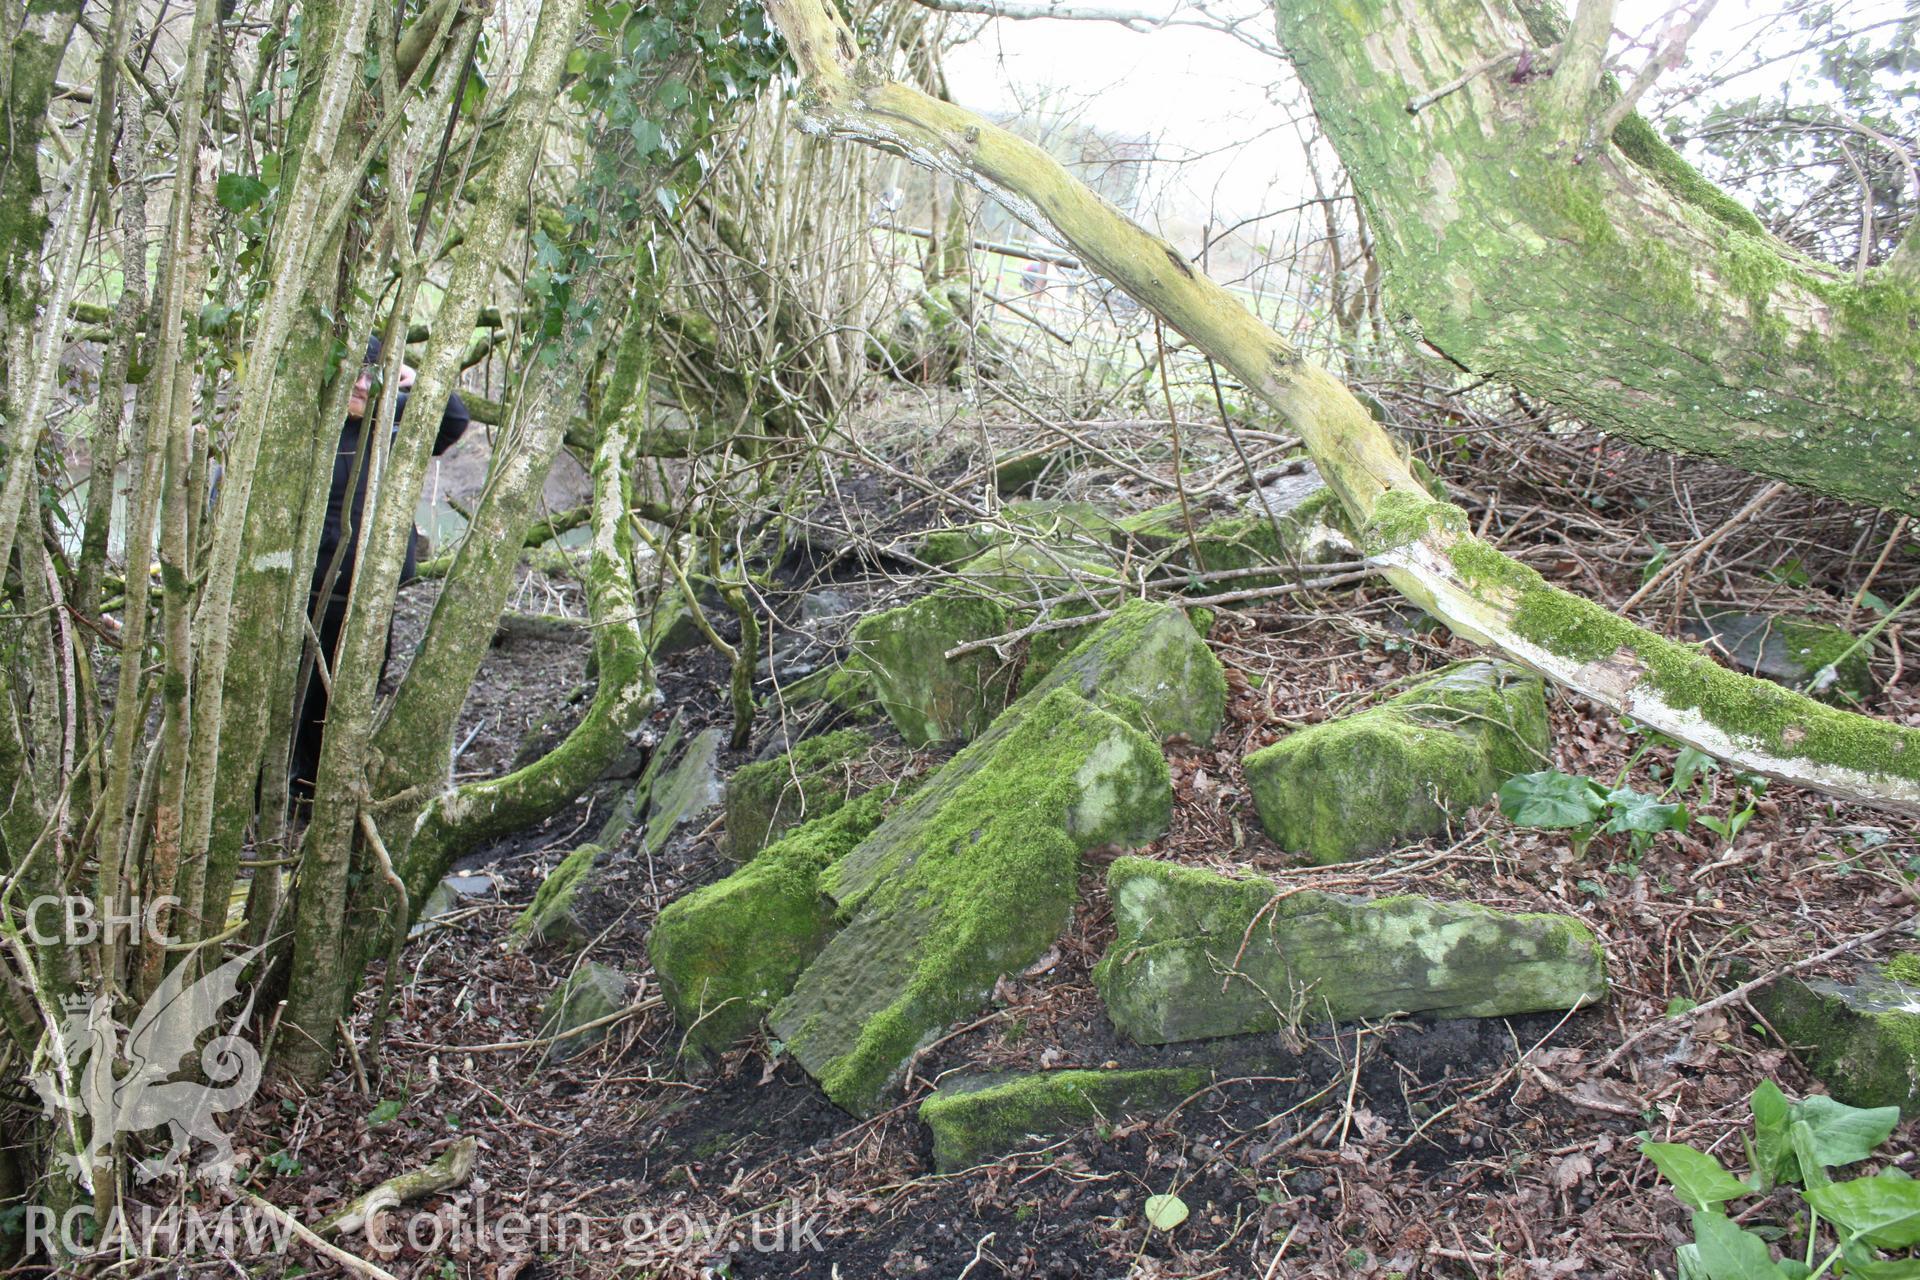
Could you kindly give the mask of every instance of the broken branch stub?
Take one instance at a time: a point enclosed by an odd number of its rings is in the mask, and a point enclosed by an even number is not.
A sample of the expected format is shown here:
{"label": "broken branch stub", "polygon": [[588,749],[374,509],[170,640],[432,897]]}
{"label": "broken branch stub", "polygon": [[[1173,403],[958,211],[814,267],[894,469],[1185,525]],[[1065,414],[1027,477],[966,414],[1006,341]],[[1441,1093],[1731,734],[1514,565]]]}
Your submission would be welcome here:
{"label": "broken branch stub", "polygon": [[886,78],[876,63],[862,58],[851,27],[823,0],[770,0],[768,8],[804,78],[804,128],[902,153],[992,195],[1030,225],[1056,238],[1232,372],[1288,420],[1368,542],[1368,551],[1399,591],[1457,631],[1735,767],[1840,795],[1920,807],[1920,731],[1849,713],[1718,667],[1710,659],[1546,584],[1537,574],[1470,535],[1459,510],[1431,499],[1387,434],[1339,380],[1307,359],[1171,246],[1115,210],[1039,148],[967,110]]}

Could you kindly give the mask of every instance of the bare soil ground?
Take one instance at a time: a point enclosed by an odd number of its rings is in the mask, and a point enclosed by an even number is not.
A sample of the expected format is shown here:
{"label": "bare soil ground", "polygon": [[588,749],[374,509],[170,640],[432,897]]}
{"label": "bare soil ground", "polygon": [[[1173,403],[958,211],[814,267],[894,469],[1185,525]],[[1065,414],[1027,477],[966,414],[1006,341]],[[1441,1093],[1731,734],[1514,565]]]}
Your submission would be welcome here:
{"label": "bare soil ground", "polygon": [[[1407,678],[1472,652],[1465,643],[1419,628],[1384,586],[1224,613],[1211,638],[1231,683],[1228,726],[1213,744],[1172,748],[1176,817],[1148,855],[1352,893],[1416,892],[1581,916],[1608,946],[1612,999],[1573,1016],[1297,1027],[1233,1044],[1144,1050],[1116,1039],[1088,978],[1112,931],[1100,855],[1087,859],[1077,915],[1056,948],[916,1062],[901,1105],[867,1122],[842,1114],[770,1043],[742,1045],[709,1074],[687,1079],[674,1066],[680,1034],[659,1002],[643,1000],[598,1049],[558,1064],[542,1062],[539,1005],[570,962],[505,947],[506,927],[556,861],[598,826],[604,793],[471,859],[499,885],[411,943],[388,1039],[315,1095],[263,1092],[240,1128],[256,1191],[308,1218],[471,1135],[482,1151],[471,1185],[421,1206],[445,1232],[385,1251],[361,1236],[345,1243],[398,1276],[1076,1277],[1588,1277],[1670,1274],[1687,1216],[1637,1153],[1635,1134],[1737,1150],[1748,1092],[1769,1078],[1796,1095],[1820,1090],[1796,1054],[1747,1006],[1673,1020],[1670,1011],[1913,914],[1920,839],[1906,819],[1776,786],[1732,843],[1700,827],[1660,838],[1641,860],[1607,836],[1578,853],[1563,833],[1517,829],[1487,805],[1445,837],[1338,867],[1305,867],[1262,834],[1239,769],[1243,755],[1294,727],[1367,704]],[[1636,508],[1646,484],[1560,439],[1516,469],[1497,449],[1450,471],[1481,527],[1551,575],[1617,604],[1637,586],[1650,547],[1739,504],[1710,473]],[[936,1175],[914,1105],[949,1072],[1187,1061],[1202,1049],[1222,1065],[1214,1083],[1166,1115],[1100,1126],[959,1175]],[[1660,607],[1680,613],[1720,598],[1773,608],[1813,602],[1836,615],[1880,545],[1862,532],[1846,578],[1825,511],[1734,536]],[[508,640],[490,658],[460,731],[475,734],[461,770],[502,769],[529,730],[565,728],[569,695],[584,685],[585,634],[576,644]],[[871,553],[940,506],[900,478],[863,473],[844,482],[870,541],[822,536],[782,571],[790,592],[830,585],[854,615],[897,586],[902,566]],[[650,859],[627,844],[613,852],[615,910],[589,954],[647,983],[645,935],[660,906],[727,871],[716,809]],[[1579,697],[1551,692],[1557,767],[1608,780],[1625,770],[1646,788],[1673,752],[1642,747],[1636,730]],[[718,659],[695,650],[661,672],[667,705],[694,725],[726,723]],[[516,1211],[576,1222],[576,1234],[505,1247],[464,1237],[453,1226]],[[1896,638],[1870,711],[1920,725],[1920,699]],[[1193,1211],[1171,1234],[1148,1229],[1142,1201],[1172,1191]],[[777,705],[764,719],[754,751],[816,727]],[[1584,467],[1591,501],[1571,516],[1546,500]],[[1697,808],[1720,813],[1746,803],[1724,775]],[[794,667],[824,656],[832,626],[786,651]],[[1920,574],[1920,557],[1901,550],[1889,576]],[[1889,1145],[1911,1169],[1911,1123]]]}

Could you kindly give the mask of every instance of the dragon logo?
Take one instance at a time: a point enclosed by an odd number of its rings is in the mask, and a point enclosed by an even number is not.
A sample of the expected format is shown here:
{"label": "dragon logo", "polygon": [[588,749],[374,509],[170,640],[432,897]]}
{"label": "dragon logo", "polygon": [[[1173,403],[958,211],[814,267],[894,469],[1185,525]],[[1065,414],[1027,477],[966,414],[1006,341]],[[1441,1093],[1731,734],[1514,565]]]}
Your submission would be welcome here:
{"label": "dragon logo", "polygon": [[[92,1170],[108,1157],[117,1134],[138,1134],[166,1125],[172,1141],[165,1155],[141,1161],[138,1171],[143,1181],[182,1171],[194,1139],[213,1147],[213,1153],[195,1169],[201,1178],[223,1181],[232,1175],[233,1153],[229,1138],[215,1123],[216,1116],[246,1104],[258,1088],[262,1071],[257,1049],[234,1033],[210,1039],[198,1053],[200,1069],[210,1084],[172,1078],[218,1019],[219,1009],[238,994],[241,974],[260,952],[256,947],[190,983],[192,964],[175,966],[127,1027],[124,1050],[107,996],[70,1002],[62,1025],[49,1037],[55,1061],[29,1077],[49,1116],[65,1111],[67,1122],[85,1119],[88,1136],[83,1149],[63,1157],[73,1175],[90,1186]],[[232,1024],[236,1030],[251,1012],[251,998]],[[116,1069],[123,1052],[127,1068]]]}

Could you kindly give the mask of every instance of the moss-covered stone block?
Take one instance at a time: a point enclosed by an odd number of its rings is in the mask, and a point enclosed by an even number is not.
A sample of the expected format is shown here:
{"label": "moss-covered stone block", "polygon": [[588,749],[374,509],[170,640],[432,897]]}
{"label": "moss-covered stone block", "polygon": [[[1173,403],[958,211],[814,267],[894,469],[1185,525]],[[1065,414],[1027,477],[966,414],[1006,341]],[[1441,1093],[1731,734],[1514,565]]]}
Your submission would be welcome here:
{"label": "moss-covered stone block", "polygon": [[1065,656],[1056,660],[1034,689],[1070,688],[1128,719],[1160,741],[1180,734],[1199,744],[1211,740],[1223,721],[1227,693],[1224,669],[1181,608],[1163,603],[1132,599],[1083,637]]}
{"label": "moss-covered stone block", "polygon": [[1107,876],[1117,935],[1093,976],[1117,1029],[1140,1043],[1157,1044],[1277,1029],[1285,1021],[1345,1020],[1417,1013],[1440,1017],[1481,1017],[1573,1008],[1603,999],[1607,989],[1604,952],[1589,927],[1570,915],[1502,912],[1474,904],[1403,895],[1371,900],[1316,891],[1286,892],[1265,879],[1234,880],[1200,869],[1124,856],[1113,863]]}
{"label": "moss-covered stone block", "polygon": [[1837,1100],[1858,1107],[1898,1106],[1905,1118],[1920,1115],[1920,952],[1910,952],[1848,984],[1826,979],[1782,979],[1755,996],[1755,1005],[1779,1034],[1803,1056],[1811,1071]]}
{"label": "moss-covered stone block", "polygon": [[[1853,650],[1857,636],[1843,628],[1809,620],[1733,611],[1717,611],[1686,625],[1689,635],[1709,642],[1734,668],[1835,703],[1863,701],[1874,689],[1866,646]],[[1828,683],[1819,683],[1820,672],[1831,664],[1835,670]]]}
{"label": "moss-covered stone block", "polygon": [[1101,1071],[1074,1069],[1030,1074],[971,1077],[947,1081],[920,1105],[919,1116],[932,1132],[935,1165],[940,1172],[953,1172],[1095,1123],[1116,1124],[1129,1115],[1160,1114],[1207,1085],[1211,1073],[1197,1067]]}
{"label": "moss-covered stone block", "polygon": [[790,704],[800,705],[810,702],[824,702],[857,721],[871,721],[884,718],[884,713],[876,697],[867,671],[857,663],[840,662],[825,666],[783,687],[779,695]]}
{"label": "moss-covered stone block", "polygon": [[724,796],[724,785],[718,771],[718,756],[727,735],[718,727],[709,727],[694,735],[652,782],[646,825],[641,837],[642,845],[649,854],[659,853],[678,827],[721,802]]}
{"label": "moss-covered stone block", "polygon": [[726,822],[731,854],[736,860],[746,860],[800,822],[827,815],[843,805],[854,783],[851,765],[871,752],[873,735],[858,729],[846,729],[803,740],[786,754],[743,767],[734,773],[726,785]]}
{"label": "moss-covered stone block", "polygon": [[1298,731],[1246,757],[1246,775],[1263,827],[1284,849],[1308,854],[1318,862],[1335,862],[1444,830],[1451,817],[1487,800],[1508,776],[1545,766],[1549,728],[1541,678],[1503,662],[1472,662],[1452,667],[1373,708]]}
{"label": "moss-covered stone block", "polygon": [[687,1048],[702,1052],[719,1051],[751,1033],[828,941],[837,927],[831,903],[821,895],[818,878],[879,825],[888,795],[869,791],[830,814],[806,822],[763,850],[746,866],[717,882],[696,889],[667,905],[657,917],[647,947],[662,993],[682,1029]]}
{"label": "moss-covered stone block", "polygon": [[994,470],[997,491],[1004,496],[1033,491],[1043,477],[1051,470],[1056,479],[1063,477],[1089,456],[1078,445],[1046,446],[1006,452],[995,459]]}
{"label": "moss-covered stone block", "polygon": [[1070,915],[1081,851],[1096,845],[1141,843],[1163,832],[1172,806],[1167,768],[1155,742],[1064,685],[1027,696],[943,768],[868,839],[821,875],[820,886],[844,924],[774,1010],[768,1022],[797,1061],[819,1080],[831,1100],[856,1114],[872,1114],[912,1055],[954,1020],[977,1009],[1001,977],[1030,963],[1054,941]]}
{"label": "moss-covered stone block", "polygon": [[1120,531],[1120,522],[1091,503],[1048,499],[1013,502],[1002,506],[997,519],[928,532],[921,544],[918,556],[929,565],[955,565],[999,545],[1036,543],[1074,552],[1083,558],[1100,559]]}
{"label": "moss-covered stone block", "polygon": [[693,615],[693,607],[678,586],[669,585],[660,591],[648,616],[644,632],[645,643],[649,651],[656,659],[697,648],[706,643],[705,637]]}
{"label": "moss-covered stone block", "polygon": [[[1355,553],[1351,531],[1337,498],[1309,462],[1293,474],[1280,476],[1233,503],[1168,503],[1120,521],[1123,534],[1145,549],[1163,553],[1171,562],[1206,573],[1271,567],[1281,570],[1294,563],[1309,565],[1349,558]],[[1254,575],[1202,586],[1207,591],[1275,584],[1286,575]]]}
{"label": "moss-covered stone block", "polygon": [[510,937],[515,945],[539,944],[552,945],[573,949],[585,941],[585,929],[578,916],[578,907],[606,849],[596,842],[588,842],[574,849],[543,880],[532,901],[516,918],[510,929]]}
{"label": "moss-covered stone block", "polygon": [[865,617],[853,630],[848,665],[864,673],[877,700],[908,744],[917,747],[936,742],[969,740],[983,730],[1005,706],[1011,693],[1012,671],[992,649],[980,649],[950,660],[945,652],[961,644],[1005,633],[1009,628],[1007,611],[997,601],[974,595],[938,591],[901,607]]}
{"label": "moss-covered stone block", "polygon": [[595,962],[588,962],[578,966],[551,994],[543,1007],[541,1037],[557,1037],[548,1049],[548,1059],[561,1061],[588,1049],[605,1037],[607,1026],[588,1026],[624,1009],[631,982],[627,975],[614,968]]}

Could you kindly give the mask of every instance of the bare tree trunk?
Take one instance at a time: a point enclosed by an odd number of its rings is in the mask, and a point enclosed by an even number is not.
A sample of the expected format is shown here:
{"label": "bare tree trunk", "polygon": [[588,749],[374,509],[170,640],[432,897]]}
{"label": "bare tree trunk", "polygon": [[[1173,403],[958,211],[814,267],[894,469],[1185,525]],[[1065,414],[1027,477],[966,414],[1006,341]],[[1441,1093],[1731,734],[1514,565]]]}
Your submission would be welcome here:
{"label": "bare tree trunk", "polygon": [[[315,790],[315,808],[302,847],[291,981],[281,1043],[284,1066],[304,1079],[320,1078],[331,1066],[338,1013],[349,976],[343,965],[345,947],[341,929],[354,831],[369,798],[366,772],[373,731],[373,696],[382,663],[398,580],[413,533],[412,514],[424,477],[434,435],[494,272],[497,247],[506,240],[545,137],[547,120],[582,12],[582,0],[547,0],[542,6],[525,67],[501,127],[502,148],[494,163],[491,185],[476,208],[465,239],[456,252],[434,330],[391,457],[371,463],[368,514],[357,562]],[[383,449],[382,430],[374,429],[374,444]]]}
{"label": "bare tree trunk", "polygon": [[1747,769],[1840,794],[1920,806],[1920,731],[1833,709],[1772,684],[1729,672],[1699,653],[1620,620],[1598,606],[1550,587],[1532,572],[1468,534],[1464,512],[1430,498],[1384,431],[1341,383],[1304,358],[1221,287],[1194,271],[1182,254],[1115,211],[1040,149],[972,113],[903,85],[875,79],[845,21],[821,0],[773,0],[768,8],[805,80],[805,103],[815,128],[894,150],[977,185],[1034,226],[1047,230],[1229,369],[1284,416],[1300,436],[1364,537],[1372,557],[1402,592],[1461,632],[1633,716],[1653,728]]}

